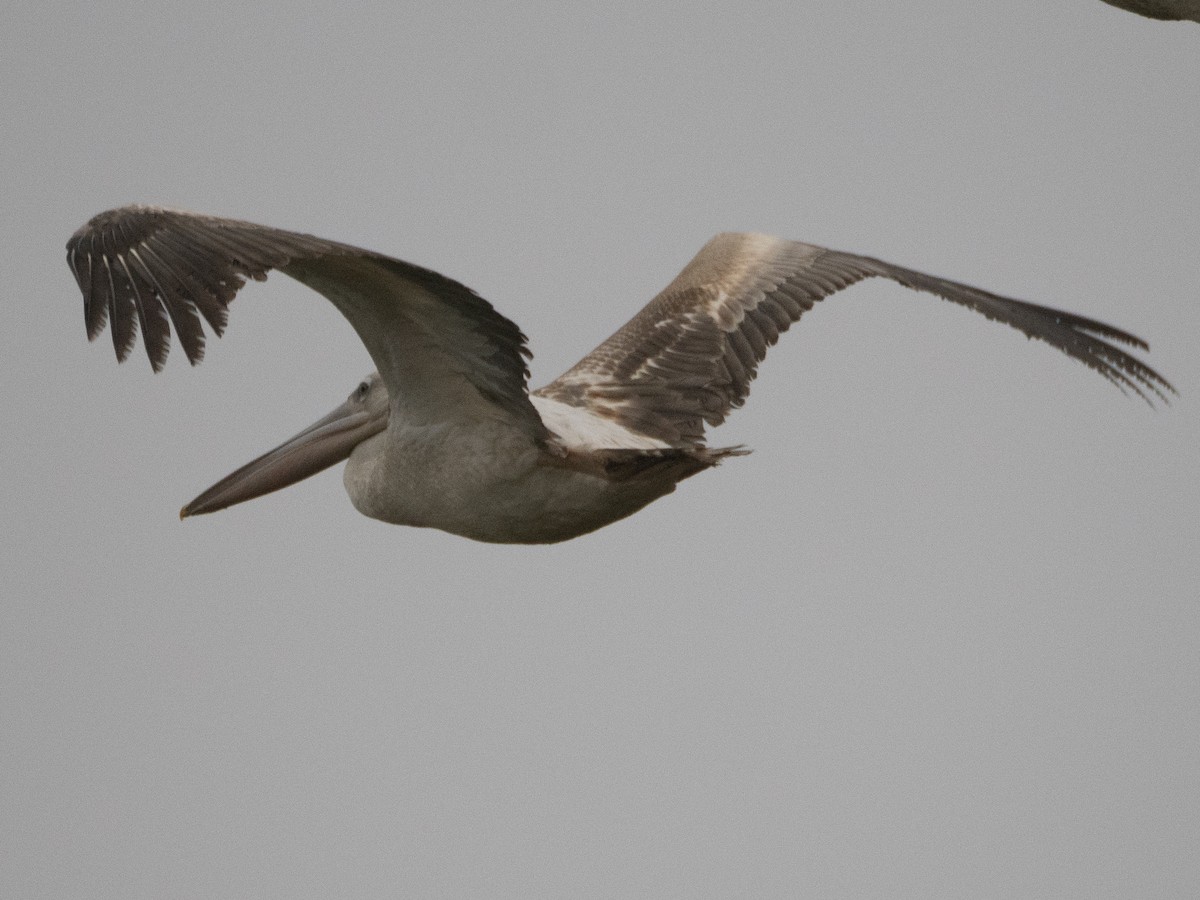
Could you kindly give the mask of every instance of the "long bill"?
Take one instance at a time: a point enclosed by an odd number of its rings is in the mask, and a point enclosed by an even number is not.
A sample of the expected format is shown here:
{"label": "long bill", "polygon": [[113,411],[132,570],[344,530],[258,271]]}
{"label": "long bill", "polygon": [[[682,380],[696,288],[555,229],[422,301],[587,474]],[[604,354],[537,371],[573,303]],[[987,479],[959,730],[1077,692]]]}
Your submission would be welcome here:
{"label": "long bill", "polygon": [[296,483],[348,458],[356,446],[385,428],[388,420],[387,406],[380,410],[370,410],[352,397],[330,413],[276,448],[241,467],[206,490],[181,509],[180,518],[214,512],[264,495]]}

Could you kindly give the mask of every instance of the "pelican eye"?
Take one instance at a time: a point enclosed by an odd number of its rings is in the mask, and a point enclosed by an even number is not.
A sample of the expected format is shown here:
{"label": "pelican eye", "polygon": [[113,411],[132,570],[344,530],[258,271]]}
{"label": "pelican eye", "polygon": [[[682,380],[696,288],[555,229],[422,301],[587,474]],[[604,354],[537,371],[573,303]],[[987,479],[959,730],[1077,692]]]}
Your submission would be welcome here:
{"label": "pelican eye", "polygon": [[354,399],[360,402],[365,399],[369,391],[369,384],[365,381],[364,381],[358,385],[353,394]]}

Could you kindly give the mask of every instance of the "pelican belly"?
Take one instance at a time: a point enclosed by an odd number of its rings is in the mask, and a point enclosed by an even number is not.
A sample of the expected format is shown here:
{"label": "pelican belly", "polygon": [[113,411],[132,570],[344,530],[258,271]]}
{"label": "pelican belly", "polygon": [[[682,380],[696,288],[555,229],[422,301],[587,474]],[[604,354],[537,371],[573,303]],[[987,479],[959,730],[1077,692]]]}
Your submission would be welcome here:
{"label": "pelican belly", "polygon": [[435,528],[480,541],[502,543],[552,543],[579,536],[629,515],[674,489],[678,476],[667,468],[644,477],[613,480],[601,468],[575,465],[535,444],[526,434],[506,424],[473,422],[469,424],[420,426],[392,423],[387,430],[361,443],[352,454],[344,471],[344,484],[356,510],[367,516],[395,524]]}

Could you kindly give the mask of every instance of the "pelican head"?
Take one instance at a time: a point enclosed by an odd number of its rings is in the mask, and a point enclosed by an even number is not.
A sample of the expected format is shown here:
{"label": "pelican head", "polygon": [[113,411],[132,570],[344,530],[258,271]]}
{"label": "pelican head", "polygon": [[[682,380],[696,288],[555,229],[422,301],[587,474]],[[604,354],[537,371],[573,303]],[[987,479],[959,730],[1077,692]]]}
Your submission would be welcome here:
{"label": "pelican head", "polygon": [[387,428],[389,412],[388,392],[378,372],[364,378],[344,402],[328,414],[282,444],[236,470],[199,495],[180,511],[180,518],[217,511],[289,486],[348,458],[356,446]]}

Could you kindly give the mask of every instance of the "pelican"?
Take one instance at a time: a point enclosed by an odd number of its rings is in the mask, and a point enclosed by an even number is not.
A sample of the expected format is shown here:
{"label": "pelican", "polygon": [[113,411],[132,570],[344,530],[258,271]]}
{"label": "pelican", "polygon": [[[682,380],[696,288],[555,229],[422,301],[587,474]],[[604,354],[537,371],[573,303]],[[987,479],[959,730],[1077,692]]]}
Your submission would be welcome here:
{"label": "pelican", "polygon": [[1109,4],[1153,19],[1166,20],[1188,20],[1200,22],[1200,0],[1103,0]]}
{"label": "pelican", "polygon": [[1149,350],[1145,341],[1102,322],[995,294],[868,257],[755,233],[724,233],[713,238],[667,287],[634,317],[562,376],[534,392],[528,391],[527,340],[518,327],[470,289],[434,271],[346,244],[240,221],[151,206],[130,206],[98,214],[67,242],[67,260],[83,294],[87,334],[94,340],[109,322],[118,361],[128,358],[140,330],[152,367],[159,372],[167,358],[172,327],[190,363],[199,363],[206,347],[202,318],[218,337],[226,327],[228,307],[247,277],[260,280],[276,269],[327,297],[350,322],[377,366],[336,409],[297,435],[217,482],[182,509],[180,518],[219,510],[292,484],[345,459],[344,485],[357,511],[387,523],[436,528],[482,542],[551,543],[577,537],[627,516],[674,490],[680,481],[746,451],[739,447],[707,447],[704,427],[718,425],[743,402],[767,349],[816,302],[867,277],[882,277],[959,304],[1046,342],[1098,372],[1112,383],[1151,402],[1175,390],[1157,372],[1113,343]]}

